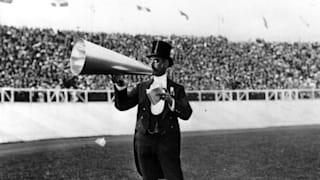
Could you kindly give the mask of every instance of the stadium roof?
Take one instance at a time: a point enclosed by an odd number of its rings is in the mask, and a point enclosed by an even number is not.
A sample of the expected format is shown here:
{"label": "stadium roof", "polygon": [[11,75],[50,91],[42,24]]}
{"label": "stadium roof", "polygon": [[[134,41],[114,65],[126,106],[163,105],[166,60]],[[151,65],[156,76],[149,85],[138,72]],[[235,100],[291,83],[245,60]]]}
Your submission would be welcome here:
{"label": "stadium roof", "polygon": [[320,41],[320,21],[316,18],[320,17],[320,0],[0,0],[0,24],[19,26],[27,26],[50,27],[58,29],[68,29],[90,31],[117,32],[122,32],[134,34],[148,34],[167,35],[171,34],[204,36],[213,35],[222,35],[233,41],[245,41],[260,38],[270,41]]}

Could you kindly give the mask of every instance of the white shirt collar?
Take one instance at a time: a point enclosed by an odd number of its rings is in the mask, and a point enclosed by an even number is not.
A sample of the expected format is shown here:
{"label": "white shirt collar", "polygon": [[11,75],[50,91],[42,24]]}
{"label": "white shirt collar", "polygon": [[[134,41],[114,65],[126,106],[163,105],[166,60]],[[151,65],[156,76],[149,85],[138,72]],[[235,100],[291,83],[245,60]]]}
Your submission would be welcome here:
{"label": "white shirt collar", "polygon": [[158,85],[164,88],[167,88],[167,73],[166,73],[161,76],[153,76],[154,81],[153,84]]}

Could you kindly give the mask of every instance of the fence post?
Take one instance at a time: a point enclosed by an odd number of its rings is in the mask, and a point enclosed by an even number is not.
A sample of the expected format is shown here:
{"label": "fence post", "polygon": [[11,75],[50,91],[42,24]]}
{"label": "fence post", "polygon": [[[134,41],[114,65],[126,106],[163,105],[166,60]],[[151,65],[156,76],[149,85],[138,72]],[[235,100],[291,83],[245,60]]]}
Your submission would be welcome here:
{"label": "fence post", "polygon": [[88,103],[88,90],[86,90],[84,91],[85,95],[85,103]]}
{"label": "fence post", "polygon": [[64,89],[64,94],[65,98],[64,96],[64,101],[65,103],[69,102],[68,93],[67,89]]}
{"label": "fence post", "polygon": [[50,90],[48,88],[46,91],[47,95],[46,93],[47,98],[47,102],[50,103],[51,103]]}
{"label": "fence post", "polygon": [[248,90],[244,90],[246,91],[246,101],[250,100],[249,99],[249,91]]}
{"label": "fence post", "polygon": [[11,94],[10,102],[13,103],[15,99],[14,96],[14,92],[16,92],[12,89],[10,90]]}
{"label": "fence post", "polygon": [[312,95],[312,99],[315,99],[315,90],[313,88],[311,91]]}

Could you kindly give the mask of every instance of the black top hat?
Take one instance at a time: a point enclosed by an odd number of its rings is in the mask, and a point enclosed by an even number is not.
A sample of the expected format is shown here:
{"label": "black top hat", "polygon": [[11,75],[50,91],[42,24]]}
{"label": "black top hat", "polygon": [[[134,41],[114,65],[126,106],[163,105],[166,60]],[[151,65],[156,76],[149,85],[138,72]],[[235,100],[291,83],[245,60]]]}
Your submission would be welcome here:
{"label": "black top hat", "polygon": [[169,60],[169,67],[173,65],[173,60],[170,56],[170,52],[172,48],[170,44],[166,42],[162,41],[153,41],[152,46],[152,50],[150,55],[147,55],[148,58],[153,57],[159,57],[164,58]]}

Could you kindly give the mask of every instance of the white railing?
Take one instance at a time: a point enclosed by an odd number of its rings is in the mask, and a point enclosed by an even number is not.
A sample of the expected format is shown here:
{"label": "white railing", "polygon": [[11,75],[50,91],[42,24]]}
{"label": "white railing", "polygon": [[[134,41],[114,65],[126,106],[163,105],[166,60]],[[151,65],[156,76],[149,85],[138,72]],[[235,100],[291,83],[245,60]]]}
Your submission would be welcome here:
{"label": "white railing", "polygon": [[[0,88],[0,103],[27,102],[40,102],[57,103],[62,102],[66,103],[71,102],[81,102],[85,103],[95,101],[106,101],[111,102],[113,97],[113,90],[85,90],[63,89],[27,89],[5,88]],[[267,101],[288,100],[313,99],[320,99],[320,89],[278,89],[274,90],[220,90],[186,91],[190,101],[240,101],[263,100]]]}

